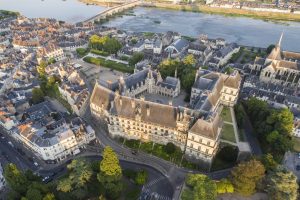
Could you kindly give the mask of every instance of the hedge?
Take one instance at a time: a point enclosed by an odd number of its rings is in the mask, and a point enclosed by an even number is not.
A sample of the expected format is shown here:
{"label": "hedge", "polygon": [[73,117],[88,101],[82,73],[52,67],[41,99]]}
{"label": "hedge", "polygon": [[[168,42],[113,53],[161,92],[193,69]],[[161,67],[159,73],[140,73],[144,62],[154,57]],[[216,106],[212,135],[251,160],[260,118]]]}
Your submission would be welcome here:
{"label": "hedge", "polygon": [[106,60],[102,58],[99,57],[97,58],[86,56],[83,60],[86,62],[100,66],[112,69],[123,72],[128,73],[133,73],[134,69],[134,68],[125,64],[121,63],[117,63],[113,61]]}

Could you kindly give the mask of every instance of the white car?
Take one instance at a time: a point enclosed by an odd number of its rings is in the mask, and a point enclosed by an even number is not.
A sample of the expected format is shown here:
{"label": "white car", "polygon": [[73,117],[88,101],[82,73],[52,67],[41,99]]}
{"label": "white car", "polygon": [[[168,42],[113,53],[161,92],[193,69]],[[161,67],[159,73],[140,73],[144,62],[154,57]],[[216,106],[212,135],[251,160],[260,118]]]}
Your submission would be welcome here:
{"label": "white car", "polygon": [[34,162],[34,164],[37,168],[39,166],[37,162]]}

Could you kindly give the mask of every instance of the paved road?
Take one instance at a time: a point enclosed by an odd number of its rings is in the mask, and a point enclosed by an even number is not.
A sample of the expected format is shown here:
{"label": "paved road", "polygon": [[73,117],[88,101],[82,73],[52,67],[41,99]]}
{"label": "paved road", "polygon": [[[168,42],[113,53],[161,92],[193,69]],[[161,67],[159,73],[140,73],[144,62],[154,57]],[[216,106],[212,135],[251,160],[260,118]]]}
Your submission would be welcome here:
{"label": "paved road", "polygon": [[245,117],[244,125],[245,135],[250,146],[253,154],[258,156],[262,155],[262,151],[261,149],[258,141],[254,134],[255,134],[254,130],[250,121],[247,115]]}

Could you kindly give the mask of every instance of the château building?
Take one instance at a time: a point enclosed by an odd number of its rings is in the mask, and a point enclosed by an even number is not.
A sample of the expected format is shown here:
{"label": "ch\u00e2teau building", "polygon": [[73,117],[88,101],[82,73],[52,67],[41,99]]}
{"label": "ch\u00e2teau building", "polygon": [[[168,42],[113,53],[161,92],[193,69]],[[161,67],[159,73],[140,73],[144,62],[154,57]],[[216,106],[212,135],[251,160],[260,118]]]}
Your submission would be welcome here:
{"label": "ch\u00e2teau building", "polygon": [[256,72],[259,76],[260,81],[266,83],[271,83],[288,87],[292,87],[296,88],[300,86],[300,53],[291,52],[287,51],[281,51],[281,43],[283,35],[282,34],[278,43],[269,55],[265,58],[256,57],[254,63],[251,67],[252,72]]}
{"label": "ch\u00e2teau building", "polygon": [[[209,85],[207,90],[198,86],[199,77],[197,75],[194,90],[198,91],[193,93],[194,100],[190,108],[168,104],[159,103],[148,100],[143,97],[143,93],[150,93],[160,95],[166,95],[172,98],[176,96],[174,92],[170,95],[170,93],[158,88],[164,88],[168,78],[163,81],[158,73],[150,69],[145,69],[125,78],[121,78],[117,81],[113,83],[102,82],[96,83],[90,99],[90,106],[92,115],[97,119],[105,120],[108,125],[109,134],[113,137],[123,137],[127,139],[137,139],[145,142],[150,141],[157,143],[164,144],[171,142],[182,149],[187,156],[193,160],[200,160],[210,164],[218,149],[222,127],[222,121],[219,115],[212,106],[199,107],[193,105],[200,105],[200,103],[196,103],[199,99],[206,104],[210,104],[216,107],[223,102],[229,105],[234,105],[240,85],[240,77],[237,71],[230,75],[225,75],[207,71],[199,70],[198,74],[206,73],[215,74],[215,78]],[[228,92],[230,97],[236,95],[235,98],[230,98],[226,95],[225,88],[233,88],[235,93]],[[180,81],[174,77],[171,82],[179,88]],[[202,97],[198,98],[199,94]],[[226,96],[222,101],[223,96]],[[204,94],[207,94],[205,98]]]}

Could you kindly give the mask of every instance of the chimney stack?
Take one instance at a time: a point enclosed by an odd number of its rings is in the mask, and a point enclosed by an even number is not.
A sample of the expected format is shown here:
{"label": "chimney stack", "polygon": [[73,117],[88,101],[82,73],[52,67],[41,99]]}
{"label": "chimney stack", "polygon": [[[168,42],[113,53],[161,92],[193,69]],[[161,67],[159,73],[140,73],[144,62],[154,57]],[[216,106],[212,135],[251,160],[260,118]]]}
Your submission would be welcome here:
{"label": "chimney stack", "polygon": [[146,106],[147,112],[147,116],[150,116],[150,106],[148,105]]}
{"label": "chimney stack", "polygon": [[133,98],[132,97],[131,102],[132,108],[135,108],[135,102]]}

